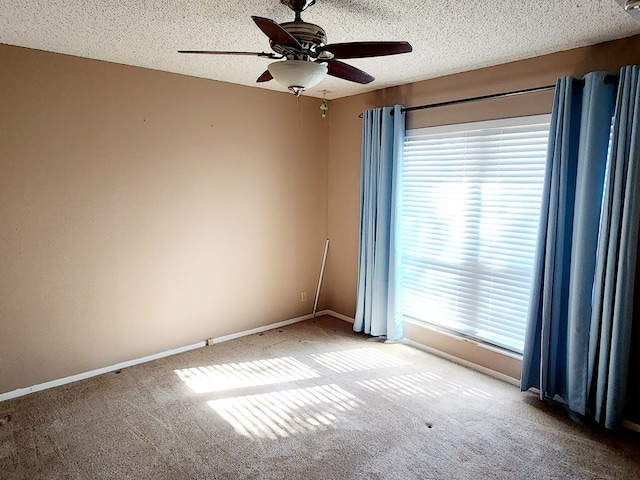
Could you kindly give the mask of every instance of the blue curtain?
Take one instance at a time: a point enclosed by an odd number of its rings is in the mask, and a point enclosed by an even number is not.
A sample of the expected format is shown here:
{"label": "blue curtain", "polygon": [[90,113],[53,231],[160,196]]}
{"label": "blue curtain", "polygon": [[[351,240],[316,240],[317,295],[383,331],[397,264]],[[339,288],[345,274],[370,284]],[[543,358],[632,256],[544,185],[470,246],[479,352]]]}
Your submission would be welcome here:
{"label": "blue curtain", "polygon": [[569,77],[558,79],[553,109],[532,295],[525,343],[521,389],[538,388],[541,398],[559,397],[575,412],[592,416],[609,429],[621,425],[626,390],[632,321],[633,297],[640,212],[637,195],[639,184],[640,89],[637,66],[622,68],[619,78],[606,72],[594,72],[579,80]]}
{"label": "blue curtain", "polygon": [[354,330],[376,336],[385,336],[389,339],[397,339],[402,337],[402,329],[395,312],[395,286],[397,282],[394,256],[395,228],[395,219],[400,201],[396,190],[400,184],[396,179],[400,171],[404,137],[404,124],[405,116],[400,105],[392,107],[377,108],[365,111],[363,117],[361,172],[361,196],[357,301]]}

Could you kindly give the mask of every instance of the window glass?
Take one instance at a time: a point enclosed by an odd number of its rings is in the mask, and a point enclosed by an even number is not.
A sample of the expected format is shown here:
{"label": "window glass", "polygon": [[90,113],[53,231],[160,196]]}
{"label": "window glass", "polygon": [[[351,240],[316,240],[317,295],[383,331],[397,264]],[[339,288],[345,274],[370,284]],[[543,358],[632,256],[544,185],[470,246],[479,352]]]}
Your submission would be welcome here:
{"label": "window glass", "polygon": [[533,270],[549,130],[549,116],[545,115],[407,131],[405,140],[402,175],[400,228],[401,262],[401,310],[405,320],[423,322],[518,353],[522,354]]}

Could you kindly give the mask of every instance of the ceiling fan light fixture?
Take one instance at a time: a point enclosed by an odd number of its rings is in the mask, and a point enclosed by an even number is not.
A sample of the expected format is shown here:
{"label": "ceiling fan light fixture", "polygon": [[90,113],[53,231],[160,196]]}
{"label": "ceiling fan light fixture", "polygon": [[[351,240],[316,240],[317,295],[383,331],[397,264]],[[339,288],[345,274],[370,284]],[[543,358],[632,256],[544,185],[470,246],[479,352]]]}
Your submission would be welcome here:
{"label": "ceiling fan light fixture", "polygon": [[268,70],[276,81],[287,88],[298,96],[304,91],[318,84],[326,76],[328,69],[326,63],[319,63],[303,60],[286,60],[272,63],[268,66]]}

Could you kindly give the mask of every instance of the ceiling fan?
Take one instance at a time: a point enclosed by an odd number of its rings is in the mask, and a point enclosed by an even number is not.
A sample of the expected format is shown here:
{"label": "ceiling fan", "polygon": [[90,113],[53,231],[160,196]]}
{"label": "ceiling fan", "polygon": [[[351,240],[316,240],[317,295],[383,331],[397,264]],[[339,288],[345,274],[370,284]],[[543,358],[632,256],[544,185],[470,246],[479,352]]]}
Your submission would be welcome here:
{"label": "ceiling fan", "polygon": [[308,7],[314,4],[316,0],[281,0],[281,2],[295,12],[295,21],[279,24],[270,19],[256,16],[251,16],[255,23],[269,39],[272,52],[213,51],[179,50],[181,54],[247,55],[280,60],[270,64],[267,70],[258,77],[257,82],[266,82],[273,79],[286,87],[297,96],[307,89],[316,85],[327,75],[362,84],[370,83],[375,79],[369,74],[337,59],[359,58],[392,55],[411,52],[412,48],[409,43],[400,41],[384,42],[377,41],[369,42],[355,42],[328,44],[325,32],[320,26],[302,21],[301,13]]}

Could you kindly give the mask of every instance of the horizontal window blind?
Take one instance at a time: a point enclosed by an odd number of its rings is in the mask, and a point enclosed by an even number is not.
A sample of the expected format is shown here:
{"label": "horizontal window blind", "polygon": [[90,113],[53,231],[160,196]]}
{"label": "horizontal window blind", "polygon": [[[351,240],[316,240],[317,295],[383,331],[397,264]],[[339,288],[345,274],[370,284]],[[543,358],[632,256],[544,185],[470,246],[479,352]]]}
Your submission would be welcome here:
{"label": "horizontal window blind", "polygon": [[407,131],[404,144],[400,225],[401,271],[400,309],[406,318],[429,323],[471,338],[520,353],[523,349],[538,226],[549,130],[549,115]]}

